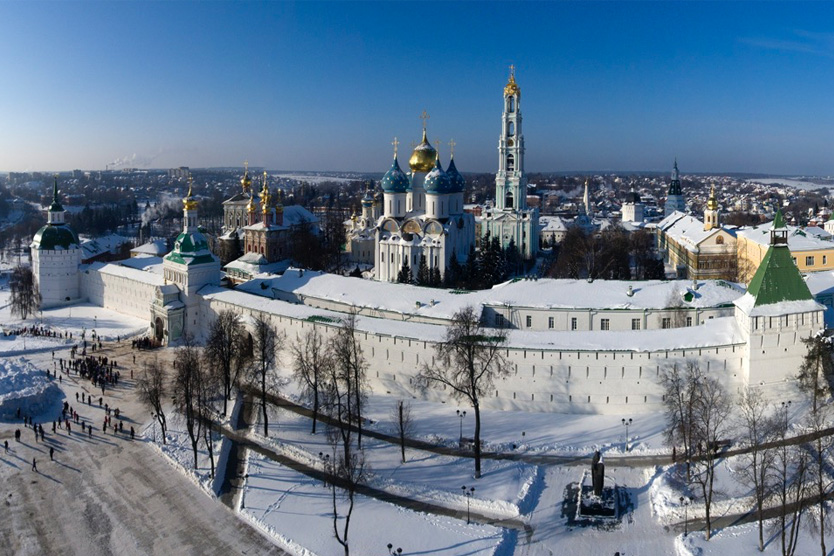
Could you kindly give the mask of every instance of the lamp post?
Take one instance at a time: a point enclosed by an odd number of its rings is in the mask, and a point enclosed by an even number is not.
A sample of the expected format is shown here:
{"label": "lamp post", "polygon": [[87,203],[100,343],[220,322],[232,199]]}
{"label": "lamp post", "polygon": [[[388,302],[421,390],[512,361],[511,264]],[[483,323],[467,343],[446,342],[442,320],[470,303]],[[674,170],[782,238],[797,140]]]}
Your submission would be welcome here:
{"label": "lamp post", "polygon": [[629,443],[628,428],[630,424],[632,424],[633,420],[632,418],[628,418],[628,419],[623,418],[622,423],[625,427],[626,431],[625,442],[625,451],[628,452],[629,450]]}
{"label": "lamp post", "polygon": [[459,447],[461,446],[462,442],[462,422],[464,418],[466,415],[466,411],[456,410],[456,413],[459,418],[460,427],[459,428]]}
{"label": "lamp post", "polygon": [[463,493],[466,497],[467,501],[467,524],[470,524],[470,501],[476,487],[471,487],[467,490],[466,485],[461,487]]}
{"label": "lamp post", "polygon": [[683,506],[685,510],[685,514],[684,527],[685,528],[684,537],[688,537],[688,506],[690,502],[689,498],[681,496],[680,501]]}
{"label": "lamp post", "polygon": [[323,485],[326,489],[327,485],[327,476],[329,473],[329,467],[330,455],[320,452],[319,455],[321,460],[323,464],[324,473],[325,477],[323,481]]}

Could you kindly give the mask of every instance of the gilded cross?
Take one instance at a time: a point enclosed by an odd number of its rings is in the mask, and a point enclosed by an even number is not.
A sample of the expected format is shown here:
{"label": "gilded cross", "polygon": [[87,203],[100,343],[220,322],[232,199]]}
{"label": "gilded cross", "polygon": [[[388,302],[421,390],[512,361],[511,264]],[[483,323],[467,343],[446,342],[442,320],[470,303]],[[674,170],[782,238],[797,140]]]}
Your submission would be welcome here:
{"label": "gilded cross", "polygon": [[420,116],[418,117],[422,120],[423,124],[423,129],[425,132],[427,125],[427,120],[431,118],[430,117],[425,110],[424,110]]}
{"label": "gilded cross", "polygon": [[439,154],[440,147],[443,143],[442,140],[438,139],[435,139],[436,150]]}
{"label": "gilded cross", "polygon": [[515,68],[514,64],[512,64],[509,66],[510,70],[510,76],[513,77],[514,77],[514,74]]}
{"label": "gilded cross", "polygon": [[391,144],[394,146],[394,155],[396,159],[398,152],[398,148],[399,142],[396,136]]}
{"label": "gilded cross", "polygon": [[456,142],[453,140],[455,139],[450,139],[449,143],[448,143],[450,146],[450,154],[452,158],[454,155],[454,149],[456,145]]}

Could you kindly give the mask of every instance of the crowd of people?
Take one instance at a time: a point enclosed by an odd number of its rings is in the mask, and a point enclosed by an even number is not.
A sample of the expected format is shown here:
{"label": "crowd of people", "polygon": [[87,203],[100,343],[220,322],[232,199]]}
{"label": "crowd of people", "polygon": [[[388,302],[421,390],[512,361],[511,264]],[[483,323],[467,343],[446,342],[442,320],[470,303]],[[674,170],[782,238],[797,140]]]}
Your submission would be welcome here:
{"label": "crowd of people", "polygon": [[7,329],[3,328],[3,336],[6,337],[24,335],[40,337],[44,337],[65,338],[72,339],[73,336],[71,332],[65,331],[56,331],[46,327],[37,325],[27,326],[27,327]]}

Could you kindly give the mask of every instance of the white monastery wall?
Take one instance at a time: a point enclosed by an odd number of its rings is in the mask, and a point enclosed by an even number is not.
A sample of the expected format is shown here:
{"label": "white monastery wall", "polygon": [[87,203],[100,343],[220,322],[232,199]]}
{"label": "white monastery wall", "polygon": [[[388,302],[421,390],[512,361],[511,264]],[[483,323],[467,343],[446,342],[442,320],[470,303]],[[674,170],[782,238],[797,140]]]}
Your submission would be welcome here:
{"label": "white monastery wall", "polygon": [[[734,392],[744,384],[747,344],[741,343],[707,348],[645,351],[597,351],[509,348],[504,352],[512,368],[509,377],[498,380],[483,402],[483,406],[498,409],[511,407],[540,412],[619,414],[662,411],[662,391],[658,384],[658,374],[665,367],[695,360],[708,372],[720,374],[722,381]],[[395,336],[383,333],[359,331],[358,336],[365,357],[369,363],[368,377],[371,390],[381,393],[400,393],[405,396],[424,396],[414,387],[413,378],[424,364],[434,362],[434,341]],[[312,327],[318,327],[325,337],[329,337],[339,328],[335,324],[276,314],[217,299],[205,299],[202,318],[206,327],[222,309],[230,309],[240,313],[247,324],[258,315],[266,316],[276,328],[286,334],[288,346]],[[442,390],[430,387],[424,395],[429,399],[451,402],[451,396]],[[290,357],[288,351],[281,356],[283,366],[289,365]]]}
{"label": "white monastery wall", "polygon": [[136,317],[151,322],[151,305],[154,299],[156,288],[154,284],[145,282],[128,277],[100,272],[94,268],[86,268],[79,273],[81,290],[81,296],[93,304],[121,313]]}
{"label": "white monastery wall", "polygon": [[32,269],[41,297],[41,308],[47,308],[63,305],[79,299],[79,289],[78,266],[81,261],[81,249],[33,250],[32,263]]}

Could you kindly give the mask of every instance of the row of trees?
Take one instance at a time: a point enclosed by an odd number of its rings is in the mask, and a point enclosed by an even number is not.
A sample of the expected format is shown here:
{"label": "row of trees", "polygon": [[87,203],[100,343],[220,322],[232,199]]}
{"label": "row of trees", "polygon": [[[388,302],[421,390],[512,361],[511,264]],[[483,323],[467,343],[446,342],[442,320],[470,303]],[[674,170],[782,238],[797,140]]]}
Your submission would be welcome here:
{"label": "row of trees", "polygon": [[560,245],[557,256],[546,272],[547,276],[554,278],[632,280],[664,279],[664,265],[654,249],[654,236],[646,230],[639,230],[630,234],[618,226],[612,226],[599,233],[590,233],[575,225],[568,230]]}
{"label": "row of trees", "polygon": [[776,526],[783,556],[796,554],[803,516],[811,506],[816,506],[814,519],[807,525],[819,535],[821,554],[826,555],[825,533],[831,526],[825,500],[834,485],[834,478],[827,460],[834,448],[834,440],[826,429],[831,418],[829,381],[834,375],[830,342],[822,334],[803,340],[809,350],[797,375],[797,383],[809,398],[811,409],[804,424],[808,440],[797,441],[790,438],[790,401],[775,405],[766,402],[759,389],[744,389],[734,401],[718,379],[704,371],[695,360],[661,370],[660,381],[664,391],[668,441],[674,448],[687,484],[697,490],[704,503],[707,541],[711,535],[713,523],[712,506],[716,492],[716,473],[723,441],[735,432],[738,439],[748,447],[741,457],[740,475],[752,491],[758,524],[759,551],[764,551],[765,510],[772,505],[776,510]]}

